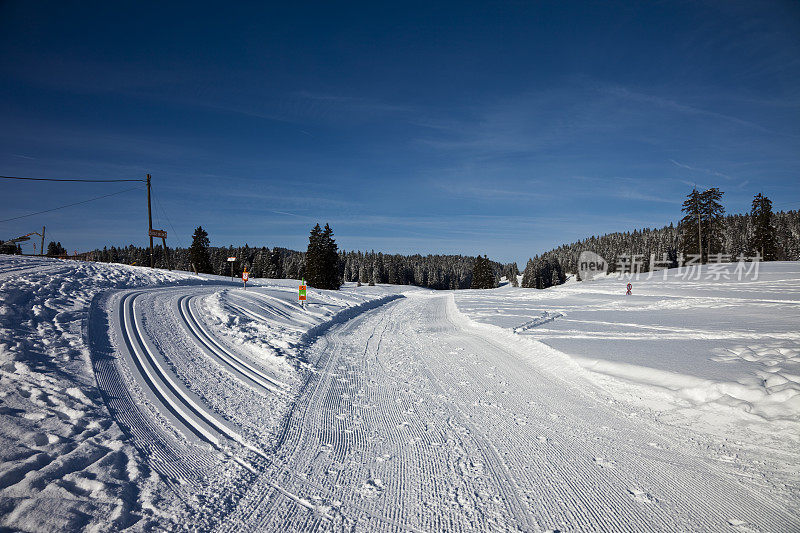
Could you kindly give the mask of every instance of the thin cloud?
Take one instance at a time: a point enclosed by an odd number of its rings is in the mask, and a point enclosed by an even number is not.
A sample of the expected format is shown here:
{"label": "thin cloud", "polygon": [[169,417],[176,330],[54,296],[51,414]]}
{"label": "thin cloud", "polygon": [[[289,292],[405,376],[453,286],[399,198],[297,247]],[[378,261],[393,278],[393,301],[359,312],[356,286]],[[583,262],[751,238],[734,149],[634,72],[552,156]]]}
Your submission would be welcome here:
{"label": "thin cloud", "polygon": [[668,160],[675,165],[675,166],[689,170],[701,172],[714,176],[721,177],[728,180],[735,180],[736,178],[718,171],[711,169],[700,168],[691,166],[686,164],[680,163],[672,159]]}
{"label": "thin cloud", "polygon": [[756,129],[762,132],[769,133],[775,133],[775,132],[753,122],[736,117],[700,108],[682,103],[668,98],[632,91],[624,87],[605,87],[604,91],[615,96],[636,102],[653,104],[665,108],[680,112],[685,114],[700,115],[721,119],[744,126]]}

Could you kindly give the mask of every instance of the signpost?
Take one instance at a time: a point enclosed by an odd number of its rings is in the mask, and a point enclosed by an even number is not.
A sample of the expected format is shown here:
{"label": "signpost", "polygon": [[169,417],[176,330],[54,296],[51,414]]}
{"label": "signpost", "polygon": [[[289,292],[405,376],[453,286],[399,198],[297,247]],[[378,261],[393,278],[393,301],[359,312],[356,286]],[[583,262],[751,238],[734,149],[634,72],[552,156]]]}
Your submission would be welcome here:
{"label": "signpost", "polygon": [[233,281],[234,278],[233,273],[233,262],[237,261],[236,260],[236,257],[228,257],[226,261],[230,263],[231,281]]}
{"label": "signpost", "polygon": [[305,307],[305,303],[307,300],[307,288],[304,278],[301,285],[299,285],[299,300],[302,306]]}
{"label": "signpost", "polygon": [[242,278],[244,286],[245,291],[246,289],[246,284],[249,278],[249,273],[245,266],[245,268],[242,274]]}
{"label": "signpost", "polygon": [[628,282],[627,287],[626,295],[631,295],[632,293],[632,284]]}
{"label": "signpost", "polygon": [[171,270],[171,267],[167,255],[167,249],[165,240],[167,236],[167,231],[165,230],[154,229],[150,228],[149,231],[149,236],[151,239],[151,243],[153,237],[162,239],[162,243],[166,261],[168,269]]}

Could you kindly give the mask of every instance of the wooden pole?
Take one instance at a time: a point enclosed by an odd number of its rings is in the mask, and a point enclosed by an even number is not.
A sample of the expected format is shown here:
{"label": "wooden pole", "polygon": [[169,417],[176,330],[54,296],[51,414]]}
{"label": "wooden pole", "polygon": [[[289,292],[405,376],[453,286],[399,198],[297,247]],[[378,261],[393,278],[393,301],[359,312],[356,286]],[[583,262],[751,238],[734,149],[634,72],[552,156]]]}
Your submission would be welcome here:
{"label": "wooden pole", "polygon": [[164,252],[165,259],[168,270],[172,271],[171,270],[171,268],[168,255],[167,250],[165,239],[165,238],[162,237],[162,241]]}
{"label": "wooden pole", "polygon": [[150,268],[154,268],[153,242],[152,229],[151,200],[151,175],[147,174],[146,178],[147,188],[147,198],[148,212],[149,242],[150,264]]}
{"label": "wooden pole", "polygon": [[44,256],[44,252],[45,232],[45,226],[43,226],[42,231],[41,239],[41,243],[40,256]]}

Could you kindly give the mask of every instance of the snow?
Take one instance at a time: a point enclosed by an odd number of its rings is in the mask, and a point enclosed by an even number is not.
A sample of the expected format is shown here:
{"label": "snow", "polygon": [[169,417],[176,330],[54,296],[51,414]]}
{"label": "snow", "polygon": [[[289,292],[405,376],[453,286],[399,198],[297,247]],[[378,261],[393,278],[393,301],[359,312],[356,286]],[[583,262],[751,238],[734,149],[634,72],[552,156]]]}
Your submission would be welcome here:
{"label": "snow", "polygon": [[[252,337],[253,320],[245,315],[234,317],[226,315],[227,294],[254,295],[266,280],[251,280],[246,293],[239,282],[222,277],[156,270],[138,267],[0,255],[0,420],[3,430],[0,442],[0,526],[19,530],[116,529],[133,525],[138,529],[160,528],[196,513],[162,479],[177,466],[159,464],[158,440],[140,442],[138,435],[154,436],[125,426],[119,412],[116,424],[104,401],[103,375],[95,375],[98,354],[103,342],[90,333],[98,305],[107,298],[119,298],[132,289],[158,288],[172,294],[208,292],[214,296],[198,305],[217,309],[208,316],[212,323],[230,320],[237,324],[227,332],[251,353],[258,353],[260,363],[270,362],[272,372],[297,385],[296,371],[279,359],[269,357],[263,346],[280,346],[289,357],[303,332],[348,307],[385,296],[386,289],[360,290],[355,296],[330,296],[309,306],[309,317],[284,321],[292,333],[256,324],[270,336]],[[228,413],[240,411],[241,405],[231,403],[231,394],[220,391],[220,384],[245,389],[223,370],[206,363],[216,374],[216,381],[197,380],[198,400]],[[259,434],[279,421],[285,400],[258,413],[241,412],[230,419],[248,429],[257,422]],[[187,359],[172,357],[165,373],[178,388],[181,379],[192,380],[203,372],[179,366]],[[297,289],[296,280],[271,280],[268,285],[288,302]],[[176,341],[172,349],[187,341],[179,336],[169,337],[170,330],[157,329],[149,341],[164,343]],[[136,399],[144,401],[148,414],[158,419],[169,419],[170,413],[155,411],[145,394]],[[149,316],[156,320],[165,309],[153,307]],[[172,428],[172,434],[182,442],[186,438]],[[99,324],[107,337],[109,324]],[[230,472],[223,466],[218,473],[224,476]]]}
{"label": "snow", "polygon": [[306,308],[297,303],[297,280],[251,280],[246,288],[230,278],[120,266],[0,255],[0,528],[29,531],[178,529],[262,531],[347,529],[356,531],[591,530],[797,530],[800,526],[797,474],[800,268],[796,263],[763,264],[758,279],[738,282],[686,281],[669,271],[666,278],[633,281],[633,296],[624,296],[624,282],[610,277],[541,291],[504,286],[496,290],[437,292],[408,287],[345,285],[341,291],[310,290]]}
{"label": "snow", "polygon": [[[506,287],[492,291],[460,291],[454,296],[459,309],[465,316],[498,335],[513,336],[535,349],[537,345],[552,348],[555,360],[564,353],[585,371],[588,378],[621,401],[648,406],[662,421],[738,442],[751,449],[767,447],[776,451],[775,461],[782,461],[785,470],[795,470],[800,435],[800,262],[761,263],[757,279],[709,279],[706,271],[695,272],[689,277],[676,269],[635,276],[608,275],[588,282],[568,284],[541,291]],[[627,282],[633,285],[632,296],[624,295]]]}
{"label": "snow", "polygon": [[[494,291],[491,296],[465,291],[456,294],[459,309],[478,322],[500,326],[545,344],[569,355],[584,368],[670,393],[676,405],[728,411],[734,408],[767,420],[787,422],[778,426],[795,428],[793,423],[800,422],[800,266],[794,261],[762,264],[757,280],[707,280],[702,272],[699,280],[688,280],[676,269],[630,279],[616,276],[539,291],[516,289]],[[634,294],[625,297],[625,286],[631,280]]]}

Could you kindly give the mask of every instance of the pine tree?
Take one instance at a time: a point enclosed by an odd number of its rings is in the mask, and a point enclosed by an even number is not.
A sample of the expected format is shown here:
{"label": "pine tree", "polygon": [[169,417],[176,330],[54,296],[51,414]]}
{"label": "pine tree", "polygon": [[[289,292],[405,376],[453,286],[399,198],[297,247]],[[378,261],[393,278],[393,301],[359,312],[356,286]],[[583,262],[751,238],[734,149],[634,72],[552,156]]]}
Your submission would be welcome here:
{"label": "pine tree", "polygon": [[51,257],[57,257],[62,256],[67,254],[67,250],[62,246],[60,242],[51,241],[48,245],[47,250],[47,255]]}
{"label": "pine tree", "polygon": [[273,248],[269,255],[266,277],[273,279],[280,279],[284,277],[281,255],[280,251],[274,247]]}
{"label": "pine tree", "polygon": [[333,238],[333,232],[328,223],[326,223],[322,236],[322,241],[324,253],[323,270],[323,277],[325,281],[325,288],[337,290],[341,287],[341,283],[340,264],[337,244]]}
{"label": "pine tree", "polygon": [[341,285],[338,248],[333,237],[333,232],[328,223],[322,230],[317,223],[310,233],[308,248],[306,254],[306,269],[305,273],[308,284],[321,289],[331,289],[338,290]]}
{"label": "pine tree", "polygon": [[214,274],[209,254],[209,249],[210,243],[207,232],[199,225],[193,235],[193,240],[189,250],[190,260],[197,270],[198,273]]}
{"label": "pine tree", "polygon": [[483,268],[482,258],[479,254],[475,259],[473,266],[471,283],[470,288],[475,289],[483,288],[481,285],[482,268]]}
{"label": "pine tree", "polygon": [[687,255],[695,254],[702,255],[702,208],[701,193],[694,189],[687,197],[682,206],[682,211],[686,213],[680,222],[679,227],[681,231],[683,253]]}
{"label": "pine tree", "polygon": [[752,204],[751,217],[753,228],[753,232],[749,242],[749,247],[752,254],[759,253],[763,261],[775,260],[776,252],[776,230],[772,223],[772,202],[760,193],[754,197]]}
{"label": "pine tree", "polygon": [[475,259],[472,274],[471,288],[476,289],[489,289],[495,287],[495,280],[491,265],[487,257],[478,255]]}
{"label": "pine tree", "polygon": [[724,193],[717,188],[710,188],[700,194],[701,206],[701,218],[705,224],[703,231],[705,238],[704,244],[706,249],[706,261],[713,254],[722,252],[722,226],[721,222],[725,211],[720,201]]}
{"label": "pine tree", "polygon": [[309,285],[318,288],[323,288],[325,281],[323,276],[324,248],[322,241],[322,230],[318,222],[312,229],[310,233],[308,246],[305,258],[305,276]]}

